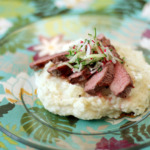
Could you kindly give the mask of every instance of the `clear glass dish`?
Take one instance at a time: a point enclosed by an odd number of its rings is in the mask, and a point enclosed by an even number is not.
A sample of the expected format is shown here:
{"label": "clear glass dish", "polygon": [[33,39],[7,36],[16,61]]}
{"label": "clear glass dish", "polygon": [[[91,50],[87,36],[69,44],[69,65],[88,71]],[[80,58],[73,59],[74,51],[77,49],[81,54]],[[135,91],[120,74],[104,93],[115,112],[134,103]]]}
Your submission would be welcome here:
{"label": "clear glass dish", "polygon": [[97,149],[95,148],[107,149],[111,148],[114,149],[131,148],[133,147],[138,148],[147,146],[150,142],[150,124],[149,109],[142,115],[135,117],[131,114],[130,115],[124,114],[120,118],[116,119],[103,118],[98,120],[84,121],[71,116],[65,117],[55,115],[45,110],[36,94],[36,88],[34,82],[34,72],[28,67],[36,52],[29,50],[32,46],[38,44],[38,37],[46,36],[47,37],[53,37],[61,34],[65,35],[63,40],[74,40],[84,36],[93,30],[93,27],[96,27],[98,33],[103,33],[108,37],[123,44],[133,46],[138,50],[142,50],[147,61],[150,62],[150,52],[147,50],[140,47],[140,41],[142,33],[149,27],[148,23],[132,18],[122,20],[111,16],[111,17],[100,15],[65,15],[63,16],[58,16],[45,19],[25,27],[9,35],[1,41],[0,75],[6,75],[1,79],[0,92],[0,96],[2,100],[0,104],[1,109],[0,120],[0,130],[12,138],[27,145],[40,149]]}

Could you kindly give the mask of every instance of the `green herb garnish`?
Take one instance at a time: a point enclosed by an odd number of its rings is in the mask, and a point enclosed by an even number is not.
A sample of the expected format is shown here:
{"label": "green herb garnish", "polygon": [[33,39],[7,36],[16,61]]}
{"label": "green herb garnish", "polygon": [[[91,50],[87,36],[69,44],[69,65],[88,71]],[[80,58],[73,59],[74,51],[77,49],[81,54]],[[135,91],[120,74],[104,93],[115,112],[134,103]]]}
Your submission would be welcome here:
{"label": "green herb garnish", "polygon": [[[107,48],[103,46],[103,45],[96,36],[96,28],[94,28],[94,35],[93,35],[89,33],[89,38],[87,39],[81,40],[78,45],[73,45],[69,50],[69,54],[65,56],[69,59],[69,61],[64,63],[67,63],[69,67],[71,67],[74,72],[76,71],[78,72],[82,70],[85,66],[89,68],[91,69],[89,70],[100,71],[101,71],[103,63],[105,63],[111,60],[118,60],[117,59],[117,58],[115,59],[115,55],[114,57],[112,52],[111,54],[112,49]],[[124,60],[124,59],[125,58],[121,59]],[[123,61],[122,62],[123,64]]]}

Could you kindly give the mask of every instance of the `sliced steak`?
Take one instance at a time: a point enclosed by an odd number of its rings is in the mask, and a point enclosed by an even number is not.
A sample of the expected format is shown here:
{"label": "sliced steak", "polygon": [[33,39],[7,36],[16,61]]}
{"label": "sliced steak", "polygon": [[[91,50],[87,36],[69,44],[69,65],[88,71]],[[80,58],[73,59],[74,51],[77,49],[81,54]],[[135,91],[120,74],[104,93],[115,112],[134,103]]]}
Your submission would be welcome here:
{"label": "sliced steak", "polygon": [[62,61],[63,62],[68,60],[69,59],[65,56],[70,53],[66,51],[64,52],[63,52],[52,55],[44,57],[42,57],[42,58],[35,61],[31,63],[30,64],[30,68],[34,69],[38,69],[44,67],[46,63],[50,62],[48,61],[53,61],[51,62],[56,63]]}
{"label": "sliced steak", "polygon": [[99,34],[97,37],[97,39],[101,41],[103,45],[103,46],[107,46],[107,48],[110,44],[111,46],[110,40],[106,38],[103,34]]}
{"label": "sliced steak", "polygon": [[[115,66],[115,74],[114,79],[110,86],[111,91],[117,96],[124,98],[128,96],[130,92],[132,87],[133,87],[133,83],[130,76],[127,72],[123,65],[118,62],[117,63]],[[105,38],[106,37],[102,34],[101,33],[98,37],[98,39],[102,42],[103,46],[106,46],[107,47],[112,51],[113,55],[121,60],[122,60],[119,55],[116,51],[115,47],[112,45],[111,44],[109,40]]]}
{"label": "sliced steak", "polygon": [[71,69],[71,68],[66,65],[62,65],[60,66],[56,67],[58,66],[54,66],[48,69],[47,71],[53,75],[53,76],[60,77],[60,76],[67,77],[73,73]]}
{"label": "sliced steak", "polygon": [[106,38],[103,34],[99,34],[97,37],[99,41],[100,40],[104,47],[108,47],[112,52],[115,57],[120,58],[119,54],[117,53],[115,48],[112,44],[111,46],[110,40]]}
{"label": "sliced steak", "polygon": [[124,98],[128,96],[130,92],[132,87],[133,87],[133,83],[131,78],[127,72],[123,65],[118,62],[117,62],[115,66],[115,70],[114,68],[115,72],[114,79],[111,84],[110,86],[110,90],[112,91],[114,95]]}
{"label": "sliced steak", "polygon": [[96,93],[100,92],[103,87],[108,86],[110,85],[113,80],[114,76],[114,64],[109,62],[104,66],[104,67],[102,71],[95,74],[85,83],[85,89],[84,87],[85,92],[86,92],[92,95],[96,95]]}
{"label": "sliced steak", "polygon": [[74,73],[71,75],[70,75],[68,79],[70,83],[75,84],[76,83],[80,83],[88,79],[91,75],[90,70],[88,68],[84,68],[82,71]]}

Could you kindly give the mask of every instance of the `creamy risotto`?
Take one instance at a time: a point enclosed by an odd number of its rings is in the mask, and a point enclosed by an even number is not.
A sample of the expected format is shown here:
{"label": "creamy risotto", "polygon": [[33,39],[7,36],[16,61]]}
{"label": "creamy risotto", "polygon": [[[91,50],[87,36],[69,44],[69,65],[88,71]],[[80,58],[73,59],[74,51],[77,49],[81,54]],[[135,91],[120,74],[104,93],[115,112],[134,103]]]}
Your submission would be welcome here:
{"label": "creamy risotto", "polygon": [[86,93],[82,87],[78,84],[71,84],[65,79],[53,76],[47,72],[48,68],[54,64],[51,62],[47,63],[44,68],[41,72],[37,72],[35,73],[37,89],[37,93],[39,98],[46,109],[51,112],[55,114],[61,115],[63,116],[72,115],[78,118],[87,120],[94,119],[98,119],[106,116],[111,118],[115,118],[119,117],[122,112],[128,113],[133,112],[135,116],[141,114],[149,107],[150,97],[150,67],[145,61],[142,52],[136,51],[130,48],[114,44],[115,47],[118,53],[121,57],[125,57],[125,67],[127,71],[130,75],[133,81],[134,87],[131,91],[130,95],[126,98],[121,98],[111,94],[109,96],[105,97],[92,96]]}

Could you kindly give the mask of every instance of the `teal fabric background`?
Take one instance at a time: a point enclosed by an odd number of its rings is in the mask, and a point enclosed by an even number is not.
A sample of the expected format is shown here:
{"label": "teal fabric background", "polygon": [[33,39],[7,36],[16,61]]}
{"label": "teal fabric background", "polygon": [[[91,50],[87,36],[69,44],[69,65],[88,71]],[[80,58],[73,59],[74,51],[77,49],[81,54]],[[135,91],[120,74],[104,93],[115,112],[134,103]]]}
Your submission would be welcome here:
{"label": "teal fabric background", "polygon": [[[125,0],[87,0],[87,2],[81,3],[80,4],[78,0],[75,1],[77,2],[73,4],[68,0],[69,1],[61,0],[0,0],[0,45],[6,42],[5,39],[12,33],[28,25],[38,21],[42,19],[58,15],[69,14],[98,14],[102,15],[103,14],[121,19],[123,23],[124,22],[128,20],[132,17],[143,20],[144,21],[150,21],[150,17],[143,17],[142,14],[143,9],[145,5],[149,2],[150,2],[149,0],[135,0],[133,1],[129,0],[123,1]],[[0,132],[0,149],[5,150],[9,149],[16,150],[21,150],[26,149],[30,150],[35,149],[30,147],[16,141],[12,139],[6,135],[4,133]],[[0,71],[0,79],[1,81],[6,80],[9,78],[9,74],[5,73],[4,71]],[[0,55],[4,55],[7,50],[7,48],[3,47],[0,47]],[[16,52],[16,48],[14,48],[10,43],[10,47],[8,50],[14,53]],[[5,101],[1,102],[0,101],[0,106],[6,105]],[[28,41],[30,41],[30,37],[31,37],[30,33],[26,33],[28,34]],[[17,128],[14,126],[7,126],[7,124],[6,123],[7,128]],[[3,92],[3,88],[1,84],[0,87],[1,92]],[[7,56],[7,60],[10,57],[10,59],[16,59],[11,57],[11,56]],[[21,66],[20,66],[19,70],[26,69]],[[22,55],[27,52],[20,52],[22,53]],[[13,107],[13,104],[9,106],[9,107]],[[150,149],[148,148],[144,148],[144,150]],[[1,123],[1,118],[0,120],[0,125]],[[0,63],[2,60],[1,58]],[[8,119],[10,118],[5,117]],[[3,124],[5,124],[4,121]]]}

